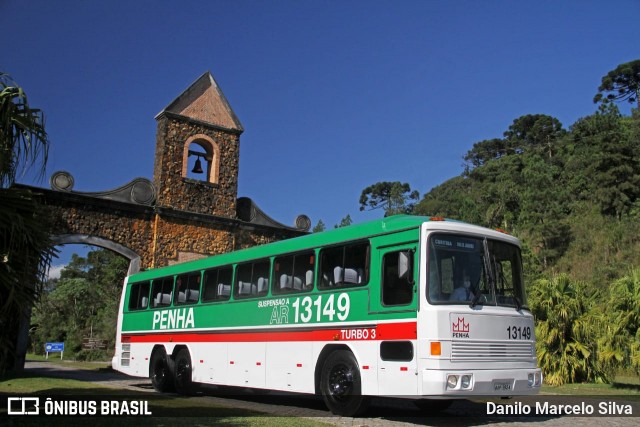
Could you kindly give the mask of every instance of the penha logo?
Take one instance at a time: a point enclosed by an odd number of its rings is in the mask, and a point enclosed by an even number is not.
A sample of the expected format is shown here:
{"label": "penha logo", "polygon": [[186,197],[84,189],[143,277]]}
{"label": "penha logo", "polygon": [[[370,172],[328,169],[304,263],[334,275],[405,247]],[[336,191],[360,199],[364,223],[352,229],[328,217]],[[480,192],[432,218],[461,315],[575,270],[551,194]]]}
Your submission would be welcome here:
{"label": "penha logo", "polygon": [[469,338],[470,334],[470,323],[466,322],[464,317],[458,317],[456,322],[452,323],[452,334],[453,338]]}

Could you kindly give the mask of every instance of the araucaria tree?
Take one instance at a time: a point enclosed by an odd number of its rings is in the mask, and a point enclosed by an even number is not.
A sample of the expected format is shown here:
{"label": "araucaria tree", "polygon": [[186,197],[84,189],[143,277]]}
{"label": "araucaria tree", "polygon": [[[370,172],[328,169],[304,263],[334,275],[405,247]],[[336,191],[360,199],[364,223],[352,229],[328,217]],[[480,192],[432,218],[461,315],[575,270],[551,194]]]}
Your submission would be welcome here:
{"label": "araucaria tree", "polygon": [[594,102],[627,101],[630,103],[636,102],[639,109],[640,107],[640,60],[636,60],[621,64],[602,78],[602,81],[597,93],[594,98]]}
{"label": "araucaria tree", "polygon": [[359,202],[361,211],[366,209],[371,210],[381,208],[384,210],[386,216],[403,213],[410,213],[419,197],[419,191],[412,191],[409,183],[393,182],[379,182],[364,189],[361,194]]}
{"label": "araucaria tree", "polygon": [[47,230],[47,222],[34,196],[30,191],[13,186],[18,173],[35,166],[44,175],[49,143],[41,110],[30,108],[25,92],[7,74],[0,72],[0,374],[23,367],[26,343],[18,341],[19,337],[24,337],[20,330],[28,327],[30,309],[36,294],[36,285],[49,262],[53,250]]}

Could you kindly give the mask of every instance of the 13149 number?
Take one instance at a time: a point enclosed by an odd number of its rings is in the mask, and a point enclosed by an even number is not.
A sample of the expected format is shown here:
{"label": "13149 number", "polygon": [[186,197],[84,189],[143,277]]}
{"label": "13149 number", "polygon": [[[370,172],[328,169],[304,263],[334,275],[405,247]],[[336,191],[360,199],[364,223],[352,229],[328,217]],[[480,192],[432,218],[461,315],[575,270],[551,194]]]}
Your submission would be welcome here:
{"label": "13149 number", "polygon": [[512,339],[515,340],[519,339],[526,340],[530,340],[532,336],[532,330],[530,326],[508,326],[507,331],[508,339]]}
{"label": "13149 number", "polygon": [[295,311],[294,318],[294,323],[307,323],[313,320],[316,322],[327,321],[333,321],[335,316],[340,321],[346,320],[349,314],[350,308],[350,303],[349,294],[342,293],[337,296],[333,294],[326,295],[323,302],[323,295],[319,295],[314,298],[307,296],[303,298],[296,298],[292,305]]}

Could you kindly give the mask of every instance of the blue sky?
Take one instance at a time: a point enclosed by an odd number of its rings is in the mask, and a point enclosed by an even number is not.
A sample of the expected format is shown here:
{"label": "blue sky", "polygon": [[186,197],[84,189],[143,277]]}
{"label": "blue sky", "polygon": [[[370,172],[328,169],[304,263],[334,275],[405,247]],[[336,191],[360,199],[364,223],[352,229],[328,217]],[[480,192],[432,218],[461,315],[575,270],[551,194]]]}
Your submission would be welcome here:
{"label": "blue sky", "polygon": [[[241,137],[239,196],[250,196],[270,217],[290,225],[301,212],[311,217],[314,226],[320,218],[331,228],[349,213],[355,223],[381,216],[380,212],[359,212],[358,200],[362,189],[378,181],[406,181],[423,195],[435,186],[462,172],[462,158],[475,142],[501,136],[515,118],[525,114],[547,114],[558,118],[565,127],[596,110],[592,100],[602,76],[619,64],[638,58],[640,2],[636,0],[604,1],[292,1],[288,0],[168,1],[0,0],[0,26],[3,43],[0,70],[7,72],[27,91],[31,104],[44,110],[52,147],[46,177],[61,169],[73,174],[77,191],[99,191],[117,187],[139,176],[152,178],[157,114],[206,70],[211,71],[246,130]],[[48,187],[48,180],[38,183],[26,175],[21,182]]]}

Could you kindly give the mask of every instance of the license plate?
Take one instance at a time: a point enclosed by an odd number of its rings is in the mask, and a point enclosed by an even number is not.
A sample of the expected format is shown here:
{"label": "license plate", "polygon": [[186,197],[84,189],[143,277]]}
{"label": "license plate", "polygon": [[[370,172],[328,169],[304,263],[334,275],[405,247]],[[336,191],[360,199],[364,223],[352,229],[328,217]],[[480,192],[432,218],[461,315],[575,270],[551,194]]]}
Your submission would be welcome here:
{"label": "license plate", "polygon": [[492,382],[493,390],[497,392],[506,391],[511,391],[513,386],[513,381],[511,380],[495,380]]}

